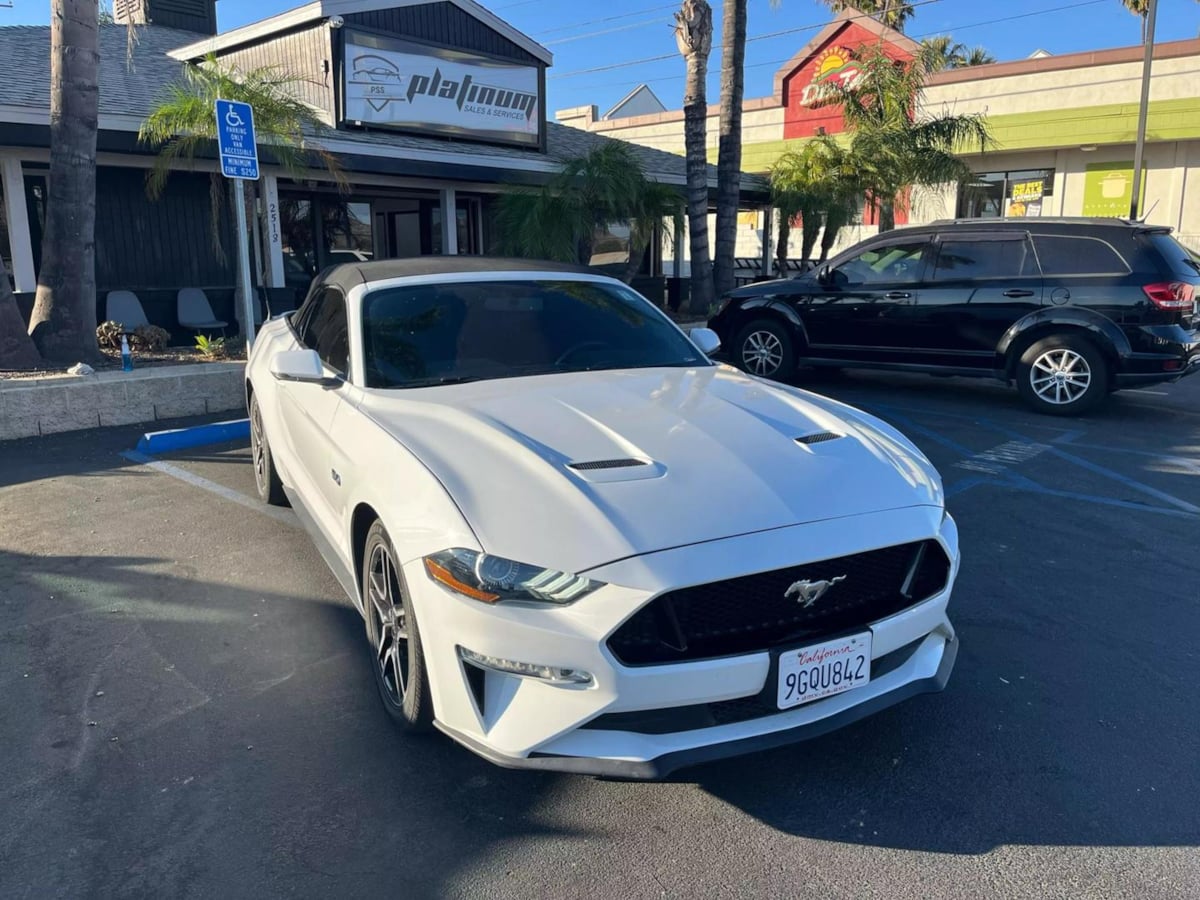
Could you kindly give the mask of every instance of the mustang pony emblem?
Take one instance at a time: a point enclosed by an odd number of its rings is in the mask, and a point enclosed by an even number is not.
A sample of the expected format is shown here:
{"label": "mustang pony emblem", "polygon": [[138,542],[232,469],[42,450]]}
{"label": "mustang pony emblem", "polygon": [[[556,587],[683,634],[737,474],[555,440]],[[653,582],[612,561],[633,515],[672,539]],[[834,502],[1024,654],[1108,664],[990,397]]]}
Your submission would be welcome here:
{"label": "mustang pony emblem", "polygon": [[795,594],[799,603],[805,608],[810,607],[833,586],[840,582],[845,580],[847,576],[843,575],[827,580],[814,581],[802,580],[795,582],[788,587],[784,595],[785,599],[789,598]]}

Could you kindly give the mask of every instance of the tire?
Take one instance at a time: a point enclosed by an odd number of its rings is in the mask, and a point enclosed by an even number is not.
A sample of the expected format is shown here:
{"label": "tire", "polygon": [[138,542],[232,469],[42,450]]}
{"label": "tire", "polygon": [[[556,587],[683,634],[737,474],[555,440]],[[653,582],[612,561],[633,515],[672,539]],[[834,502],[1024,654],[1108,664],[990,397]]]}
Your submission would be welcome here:
{"label": "tire", "polygon": [[[421,640],[411,601],[401,573],[395,565],[396,554],[382,523],[377,520],[368,531],[364,549],[361,593],[372,671],[383,706],[390,717],[403,731],[417,733],[428,732],[432,727],[433,713]],[[398,632],[405,637],[397,641]]]}
{"label": "tire", "polygon": [[252,393],[249,400],[249,415],[251,438],[251,449],[257,493],[260,500],[265,503],[276,506],[287,506],[288,502],[284,488],[273,461],[273,456],[263,427],[261,411],[256,395]]}
{"label": "tire", "polygon": [[741,329],[734,343],[731,355],[736,366],[753,375],[769,378],[779,378],[789,376],[795,371],[795,351],[794,342],[786,327],[772,320],[760,319],[751,322]]}
{"label": "tire", "polygon": [[1095,408],[1108,397],[1110,378],[1108,364],[1098,347],[1085,337],[1072,334],[1058,334],[1035,342],[1023,352],[1016,367],[1016,381],[1019,392],[1031,407],[1042,413],[1063,416],[1079,415]]}

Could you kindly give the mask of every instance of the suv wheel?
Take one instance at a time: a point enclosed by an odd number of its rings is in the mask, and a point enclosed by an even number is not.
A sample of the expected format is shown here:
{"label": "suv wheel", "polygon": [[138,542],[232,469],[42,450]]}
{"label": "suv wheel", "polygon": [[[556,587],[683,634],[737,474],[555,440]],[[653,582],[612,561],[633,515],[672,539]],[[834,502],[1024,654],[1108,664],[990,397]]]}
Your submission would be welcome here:
{"label": "suv wheel", "polygon": [[740,331],[734,345],[734,361],[738,367],[756,376],[774,378],[790,374],[795,368],[794,344],[790,335],[782,325],[768,320],[757,320],[750,323]]}
{"label": "suv wheel", "polygon": [[1017,387],[1026,401],[1038,411],[1055,415],[1077,415],[1092,409],[1106,398],[1108,391],[1108,367],[1098,348],[1086,338],[1074,335],[1057,335],[1036,342],[1024,351],[1017,366]]}

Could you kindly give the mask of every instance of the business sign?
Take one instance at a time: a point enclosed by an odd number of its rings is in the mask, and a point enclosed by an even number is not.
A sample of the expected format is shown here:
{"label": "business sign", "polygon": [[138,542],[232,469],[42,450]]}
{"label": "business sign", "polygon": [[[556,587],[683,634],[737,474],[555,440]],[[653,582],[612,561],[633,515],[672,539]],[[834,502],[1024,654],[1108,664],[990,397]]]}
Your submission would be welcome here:
{"label": "business sign", "polygon": [[811,81],[801,89],[799,103],[802,107],[811,108],[827,103],[836,102],[842,95],[842,91],[851,90],[860,84],[864,76],[862,69],[854,59],[850,51],[840,46],[830,46],[817,55]]}
{"label": "business sign", "polygon": [[259,167],[252,108],[248,103],[219,99],[215,103],[215,112],[218,147],[222,172],[225,177],[231,178],[255,180],[259,179]]}
{"label": "business sign", "polygon": [[[1133,161],[1087,164],[1085,170],[1083,205],[1082,214],[1089,217],[1127,217],[1130,211],[1133,183]],[[1141,196],[1145,196],[1145,172],[1144,172]]]}
{"label": "business sign", "polygon": [[382,126],[420,132],[431,132],[490,141],[536,146],[540,139],[542,114],[538,68],[447,48],[438,48],[361,33],[345,31],[342,119],[351,123]]}

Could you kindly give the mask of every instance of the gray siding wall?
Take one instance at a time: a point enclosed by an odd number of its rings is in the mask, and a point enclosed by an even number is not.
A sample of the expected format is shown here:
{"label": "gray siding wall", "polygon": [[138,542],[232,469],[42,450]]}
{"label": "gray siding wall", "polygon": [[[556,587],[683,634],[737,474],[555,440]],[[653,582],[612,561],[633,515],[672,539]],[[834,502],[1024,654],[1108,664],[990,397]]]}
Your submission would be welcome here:
{"label": "gray siding wall", "polygon": [[295,93],[298,98],[324,112],[326,121],[332,124],[334,113],[334,83],[332,50],[329,28],[322,22],[306,29],[275,37],[262,43],[238,49],[222,55],[222,60],[244,71],[266,66],[273,66],[295,80]]}
{"label": "gray siding wall", "polygon": [[204,34],[216,34],[217,27],[215,9],[215,0],[115,0],[113,7],[114,20],[119,23],[132,22],[136,24],[152,23],[157,25],[193,31]]}
{"label": "gray siding wall", "polygon": [[538,59],[516,44],[449,2],[435,2],[412,6],[349,14],[344,17],[347,26],[354,25],[396,35],[488,54],[535,65],[543,65]]}

